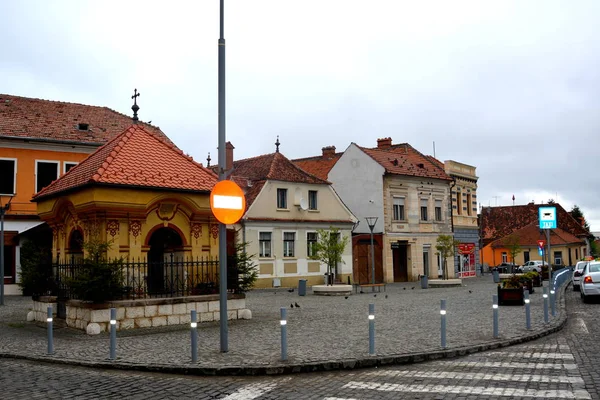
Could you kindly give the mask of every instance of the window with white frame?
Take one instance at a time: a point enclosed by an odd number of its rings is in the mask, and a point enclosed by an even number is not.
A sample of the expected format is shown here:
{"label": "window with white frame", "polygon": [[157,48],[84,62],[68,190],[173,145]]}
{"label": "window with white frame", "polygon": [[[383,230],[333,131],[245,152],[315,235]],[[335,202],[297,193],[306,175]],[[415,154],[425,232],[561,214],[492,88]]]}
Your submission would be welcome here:
{"label": "window with white frame", "polygon": [[406,220],[405,219],[405,198],[403,197],[394,197],[393,200],[393,220],[398,221]]}
{"label": "window with white frame", "polygon": [[308,193],[308,206],[309,210],[316,210],[318,209],[317,194],[318,192],[315,190],[309,190]]}
{"label": "window with white frame", "polygon": [[277,190],[277,208],[280,209],[287,209],[287,189],[279,188]]}
{"label": "window with white frame", "polygon": [[267,258],[272,257],[271,247],[272,239],[272,233],[270,232],[259,232],[259,257],[263,257]]}
{"label": "window with white frame", "polygon": [[503,263],[507,263],[507,252],[503,252],[501,253],[502,261]]}
{"label": "window with white frame", "polygon": [[438,199],[436,199],[435,202],[435,220],[438,221],[442,221],[442,200]]}
{"label": "window with white frame", "polygon": [[71,169],[79,163],[75,162],[71,162],[65,161],[63,164],[63,173],[67,173]]}
{"label": "window with white frame", "polygon": [[16,191],[16,181],[17,159],[0,158],[0,195],[13,195]]}
{"label": "window with white frame", "polygon": [[421,220],[423,221],[427,221],[428,219],[428,199],[422,199],[420,200]]}
{"label": "window with white frame", "polygon": [[555,251],[554,254],[554,264],[557,265],[562,265],[563,261],[562,256],[562,251]]}
{"label": "window with white frame", "polygon": [[36,193],[51,183],[58,178],[59,174],[59,161],[40,161],[39,159],[36,163]]}
{"label": "window with white frame", "polygon": [[318,238],[318,234],[315,232],[307,232],[307,256],[310,257],[314,256],[316,253],[316,249],[315,249],[317,242]]}
{"label": "window with white frame", "polygon": [[284,232],[283,235],[283,256],[286,257],[295,257],[295,232]]}

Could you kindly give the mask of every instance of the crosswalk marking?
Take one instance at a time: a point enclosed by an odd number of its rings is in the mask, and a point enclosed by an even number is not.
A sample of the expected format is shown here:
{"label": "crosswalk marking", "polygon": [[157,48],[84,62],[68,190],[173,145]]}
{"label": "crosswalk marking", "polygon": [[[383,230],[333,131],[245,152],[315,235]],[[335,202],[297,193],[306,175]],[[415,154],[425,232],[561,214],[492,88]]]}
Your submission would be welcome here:
{"label": "crosswalk marking", "polygon": [[568,345],[552,344],[528,344],[526,347],[527,350],[537,349],[549,351],[550,350],[559,351],[570,352],[570,348]]}
{"label": "crosswalk marking", "polygon": [[571,354],[558,353],[538,352],[529,353],[513,352],[504,352],[495,351],[491,352],[484,353],[487,355],[501,355],[504,357],[517,357],[521,359],[534,358],[554,359],[573,360],[574,356]]}
{"label": "crosswalk marking", "polygon": [[259,383],[254,384],[250,384],[243,387],[237,391],[223,398],[222,400],[248,400],[255,399],[259,397],[268,392],[272,391],[278,385],[275,383],[267,384]]}
{"label": "crosswalk marking", "polygon": [[588,331],[587,326],[582,318],[577,317],[573,319],[575,328],[578,332],[579,333],[589,334],[589,329]]}
{"label": "crosswalk marking", "polygon": [[365,375],[384,376],[398,378],[423,378],[446,379],[460,379],[496,381],[531,382],[547,383],[552,382],[561,383],[580,384],[585,383],[581,377],[573,376],[553,376],[534,374],[497,374],[488,372],[484,373],[469,373],[446,371],[439,371],[431,372],[407,370],[396,371],[392,370],[386,370],[388,371],[369,372]]}
{"label": "crosswalk marking", "polygon": [[473,361],[441,361],[446,364],[450,364],[454,366],[463,367],[490,368],[513,368],[536,369],[573,370],[577,368],[577,364],[567,363],[558,364],[546,363],[536,363],[530,362],[526,363],[516,362],[495,362]]}
{"label": "crosswalk marking", "polygon": [[404,384],[352,381],[343,386],[342,389],[363,390],[373,390],[389,392],[422,393],[447,393],[467,395],[509,396],[516,397],[533,397],[549,399],[552,398],[577,399],[586,400],[591,398],[590,394],[584,390],[545,390],[506,388],[471,386],[453,385],[429,384]]}

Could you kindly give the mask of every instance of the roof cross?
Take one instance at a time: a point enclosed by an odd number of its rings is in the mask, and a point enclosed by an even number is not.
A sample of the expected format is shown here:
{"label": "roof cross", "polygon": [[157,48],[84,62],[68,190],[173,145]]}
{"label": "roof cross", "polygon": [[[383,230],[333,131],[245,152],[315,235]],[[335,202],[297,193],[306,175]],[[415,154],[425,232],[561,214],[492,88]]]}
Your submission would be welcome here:
{"label": "roof cross", "polygon": [[134,89],[134,94],[131,98],[134,100],[134,104],[132,107],[133,112],[134,112],[133,116],[133,120],[134,124],[136,124],[138,120],[137,111],[138,113],[139,107],[137,104],[137,97],[141,96],[140,95],[140,93],[138,93],[137,89]]}
{"label": "roof cross", "polygon": [[277,141],[275,142],[276,148],[276,152],[279,153],[279,148],[280,144],[279,139],[279,135],[277,135]]}

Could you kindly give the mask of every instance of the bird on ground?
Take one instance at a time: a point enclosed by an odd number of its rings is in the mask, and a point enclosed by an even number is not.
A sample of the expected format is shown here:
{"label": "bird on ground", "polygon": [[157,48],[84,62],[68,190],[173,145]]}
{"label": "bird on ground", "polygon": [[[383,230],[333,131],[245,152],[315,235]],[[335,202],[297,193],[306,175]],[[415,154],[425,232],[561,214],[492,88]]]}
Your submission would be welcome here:
{"label": "bird on ground", "polygon": [[374,298],[375,297],[378,295],[374,294]]}
{"label": "bird on ground", "polygon": [[385,296],[386,300],[388,297],[387,293]]}
{"label": "bird on ground", "polygon": [[348,299],[349,296],[345,296],[345,299]]}
{"label": "bird on ground", "polygon": [[293,293],[294,292],[294,288],[290,289],[288,289],[288,292]]}
{"label": "bird on ground", "polygon": [[406,290],[406,287],[404,287],[403,290]]}
{"label": "bird on ground", "polygon": [[294,304],[291,304],[290,307],[293,308],[294,308]]}
{"label": "bird on ground", "polygon": [[469,293],[472,293],[472,290],[469,290]]}
{"label": "bird on ground", "polygon": [[296,308],[300,308],[300,306],[296,301],[294,304]]}
{"label": "bird on ground", "polygon": [[361,290],[360,293],[361,294],[365,293]]}
{"label": "bird on ground", "polygon": [[411,287],[411,290],[414,290],[415,287]]}

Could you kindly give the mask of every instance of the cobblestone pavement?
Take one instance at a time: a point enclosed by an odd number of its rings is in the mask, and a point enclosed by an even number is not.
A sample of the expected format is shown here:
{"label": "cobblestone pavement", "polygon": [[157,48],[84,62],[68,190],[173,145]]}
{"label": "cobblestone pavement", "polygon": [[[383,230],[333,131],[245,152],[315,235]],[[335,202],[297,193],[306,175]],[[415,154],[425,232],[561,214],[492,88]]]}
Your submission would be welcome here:
{"label": "cobblestone pavement", "polygon": [[18,400],[35,398],[56,399],[70,398],[89,399],[105,398],[152,399],[255,399],[259,400],[292,399],[346,400],[361,399],[558,399],[600,399],[600,361],[598,345],[593,345],[600,329],[599,304],[582,304],[578,294],[569,290],[566,294],[569,317],[567,326],[560,332],[526,343],[469,355],[464,357],[415,364],[343,371],[256,377],[194,377],[155,373],[91,369],[22,360],[0,359],[0,397]]}
{"label": "cobblestone pavement", "polygon": [[[98,365],[200,374],[217,374],[272,373],[334,369],[426,359],[428,354],[440,351],[440,299],[447,300],[447,349],[449,355],[464,354],[466,349],[493,344],[504,345],[511,340],[518,341],[528,335],[539,335],[548,329],[558,329],[565,320],[564,312],[551,320],[550,324],[544,324],[541,287],[532,296],[532,331],[525,330],[524,307],[500,307],[500,339],[492,338],[492,295],[496,293],[496,286],[489,275],[481,278],[465,279],[462,287],[422,290],[414,283],[388,285],[387,292],[354,294],[346,298],[342,296],[323,297],[310,294],[302,297],[285,289],[248,292],[247,305],[253,312],[253,320],[229,321],[229,353],[220,353],[219,322],[203,324],[199,327],[199,363],[191,365],[190,335],[188,327],[172,327],[145,329],[118,332],[116,361],[109,361],[109,338],[107,334],[88,336],[82,332],[66,328],[55,329],[55,355],[46,355],[46,331],[43,324],[25,323],[25,316],[32,301],[22,297],[7,297],[7,306],[0,308],[0,356],[22,356],[89,365]],[[288,336],[289,358],[287,362],[280,361],[280,307],[288,307]],[[376,321],[376,358],[368,355],[368,303],[375,303]],[[301,308],[289,308],[296,301]]]}

